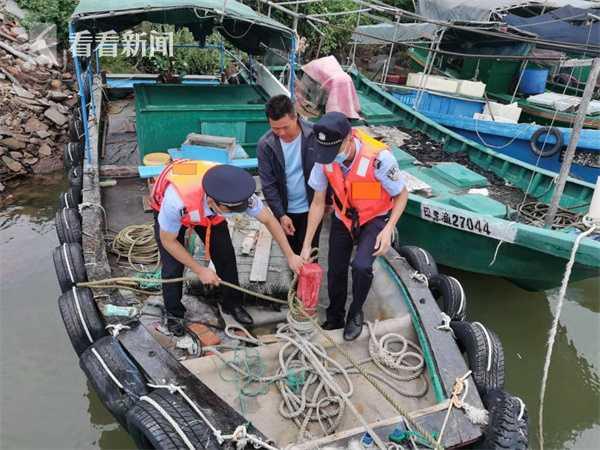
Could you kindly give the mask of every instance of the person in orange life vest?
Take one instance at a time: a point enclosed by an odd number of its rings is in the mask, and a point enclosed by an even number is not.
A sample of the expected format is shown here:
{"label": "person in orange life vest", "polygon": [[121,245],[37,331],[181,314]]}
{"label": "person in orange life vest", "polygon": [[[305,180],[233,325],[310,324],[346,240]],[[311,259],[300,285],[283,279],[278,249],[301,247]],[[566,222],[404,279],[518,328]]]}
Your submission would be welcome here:
{"label": "person in orange life vest", "polygon": [[[182,277],[185,265],[195,273],[203,284],[218,286],[221,279],[238,285],[238,277],[235,253],[224,216],[233,213],[245,212],[265,225],[281,248],[292,270],[298,272],[303,263],[302,259],[292,251],[281,225],[255,194],[256,185],[252,175],[240,168],[228,165],[217,165],[211,162],[178,160],[166,167],[156,181],[151,197],[151,203],[155,213],[155,234],[160,253],[162,266],[162,279]],[[165,306],[169,316],[167,327],[176,337],[184,334],[182,320],[186,309],[181,302],[182,292],[182,283],[169,283],[162,286]],[[192,227],[205,243],[206,251],[215,266],[216,272],[201,265],[183,246],[186,227]],[[224,302],[222,306],[226,312],[233,315],[238,322],[244,325],[252,325],[253,319],[241,305],[241,292],[224,287],[222,291]]]}
{"label": "person in orange life vest", "polygon": [[[390,248],[395,227],[407,204],[408,194],[396,161],[386,145],[358,130],[353,130],[345,114],[333,111],[323,116],[314,126],[316,162],[308,182],[315,192],[309,211],[307,230],[301,256],[309,259],[312,236],[323,218],[327,188],[331,187],[335,212],[331,225],[329,241],[328,272],[328,293],[330,302],[323,328],[330,330],[344,327],[344,340],[354,340],[361,334],[364,318],[362,309],[371,286],[373,275],[372,267],[375,257],[384,255]],[[352,262],[352,300],[346,318],[345,311],[350,260],[354,244],[357,251]]]}

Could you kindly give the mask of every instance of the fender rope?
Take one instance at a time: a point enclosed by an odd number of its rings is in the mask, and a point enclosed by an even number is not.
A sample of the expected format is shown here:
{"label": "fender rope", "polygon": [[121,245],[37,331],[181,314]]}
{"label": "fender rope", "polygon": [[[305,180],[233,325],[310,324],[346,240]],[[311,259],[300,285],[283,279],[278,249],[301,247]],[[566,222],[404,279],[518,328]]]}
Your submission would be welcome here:
{"label": "fender rope", "polygon": [[125,389],[121,383],[112,372],[95,348],[90,349],[103,368],[112,380],[118,387],[124,391],[125,391]]}
{"label": "fender rope", "polygon": [[475,325],[479,326],[482,330],[486,338],[486,341],[488,349],[488,354],[487,361],[486,372],[489,372],[491,369],[492,359],[492,355],[493,351],[491,338],[485,326],[479,322],[473,322],[473,325]]}
{"label": "fender rope", "polygon": [[458,311],[457,309],[457,314],[459,314],[464,311],[465,303],[465,293],[462,284],[455,278],[451,276],[449,276],[450,279],[455,281],[459,287],[461,296],[460,299],[460,305]]}
{"label": "fender rope", "polygon": [[152,399],[147,396],[143,396],[139,399],[152,405],[171,425],[184,442],[184,443],[189,450],[196,450],[194,446],[186,435],[180,427],[172,417],[156,402]]}
{"label": "fender rope", "polygon": [[78,289],[74,286],[73,285],[72,290],[74,296],[77,312],[83,328],[84,328],[85,333],[90,343],[94,342],[90,332],[88,328],[81,309],[78,295],[77,290]]}
{"label": "fender rope", "polygon": [[71,267],[69,261],[66,250],[66,244],[65,242],[62,246],[62,251],[67,268],[68,273],[71,280],[71,283],[75,283],[75,281]]}

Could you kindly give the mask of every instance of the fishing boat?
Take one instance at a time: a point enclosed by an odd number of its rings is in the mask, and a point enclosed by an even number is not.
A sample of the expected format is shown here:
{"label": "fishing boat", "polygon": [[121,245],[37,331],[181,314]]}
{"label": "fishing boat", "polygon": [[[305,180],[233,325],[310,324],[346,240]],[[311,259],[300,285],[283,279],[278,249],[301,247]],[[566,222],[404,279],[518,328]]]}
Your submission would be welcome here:
{"label": "fishing boat", "polygon": [[[251,83],[169,84],[146,82],[149,76],[100,76],[97,58],[84,65],[74,54],[81,108],[71,121],[72,141],[65,150],[65,162],[69,168],[70,189],[61,196],[56,222],[60,244],[53,254],[60,289],[59,309],[82,368],[104,405],[130,434],[139,448],[269,448],[401,448],[409,444],[451,449],[479,442],[487,448],[509,439],[512,448],[527,448],[527,417],[524,402],[505,392],[502,345],[495,334],[480,323],[466,321],[466,298],[458,280],[439,273],[433,257],[426,250],[404,245],[377,259],[366,315],[368,325],[353,344],[343,341],[340,330],[326,332],[317,325],[323,308],[309,311],[294,292],[296,284],[270,234],[253,219],[247,217],[227,218],[236,254],[240,278],[255,325],[247,330],[218,308],[220,293],[205,289],[191,278],[183,301],[187,308],[185,338],[176,338],[165,331],[163,299],[153,271],[159,263],[147,206],[148,178],[141,177],[138,165],[158,153],[197,158],[245,166],[253,155],[253,145],[267,126],[262,107],[268,96],[288,89],[251,57]],[[292,30],[232,0],[224,4],[201,0],[144,2],[143,9],[124,3],[81,1],[72,17],[71,31],[112,29],[118,23],[126,29],[146,20],[207,30],[214,27],[232,41],[253,56],[266,44],[288,51],[294,48]],[[206,264],[203,246],[192,238],[186,243],[192,255]],[[327,223],[322,233],[318,262],[326,269]],[[211,139],[212,146],[198,145],[198,133]],[[321,286],[319,303],[326,304],[326,286]],[[114,237],[109,230],[122,230]]]}

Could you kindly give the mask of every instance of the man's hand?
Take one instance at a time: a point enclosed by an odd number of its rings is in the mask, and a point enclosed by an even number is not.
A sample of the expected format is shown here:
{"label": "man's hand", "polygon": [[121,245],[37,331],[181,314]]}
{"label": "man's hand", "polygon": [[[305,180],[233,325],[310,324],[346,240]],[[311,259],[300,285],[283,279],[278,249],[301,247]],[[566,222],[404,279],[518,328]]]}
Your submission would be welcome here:
{"label": "man's hand", "polygon": [[373,256],[382,256],[387,253],[391,246],[392,239],[393,235],[393,228],[386,225],[378,235],[375,243]]}
{"label": "man's hand", "polygon": [[311,258],[311,250],[313,250],[309,247],[303,247],[301,251],[300,256],[305,262],[309,262]]}
{"label": "man's hand", "polygon": [[213,270],[204,267],[200,267],[196,270],[193,271],[198,277],[203,284],[213,286],[218,286],[221,280],[218,276]]}
{"label": "man's hand", "polygon": [[302,257],[296,254],[294,254],[288,258],[288,264],[290,268],[294,273],[299,274],[301,268],[306,262]]}
{"label": "man's hand", "polygon": [[295,232],[295,228],[292,221],[290,217],[286,215],[282,215],[279,220],[282,227],[287,236],[293,236]]}

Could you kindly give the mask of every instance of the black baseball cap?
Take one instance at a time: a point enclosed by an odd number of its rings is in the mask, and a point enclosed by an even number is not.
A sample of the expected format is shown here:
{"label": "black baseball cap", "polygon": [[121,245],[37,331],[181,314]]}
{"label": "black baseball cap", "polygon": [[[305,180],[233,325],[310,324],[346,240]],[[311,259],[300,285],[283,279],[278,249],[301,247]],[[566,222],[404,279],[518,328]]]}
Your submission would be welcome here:
{"label": "black baseball cap", "polygon": [[254,178],[246,171],[238,167],[230,165],[216,165],[208,170],[205,174],[202,181],[203,188],[206,194],[218,203],[233,210],[242,209],[247,210],[248,200],[254,193],[256,189],[256,184]]}
{"label": "black baseball cap", "polygon": [[344,114],[339,112],[330,112],[321,117],[319,121],[315,123],[313,127],[314,137],[314,149],[316,153],[316,162],[323,164],[330,164],[335,158],[343,141],[351,131],[351,127],[350,122]]}

